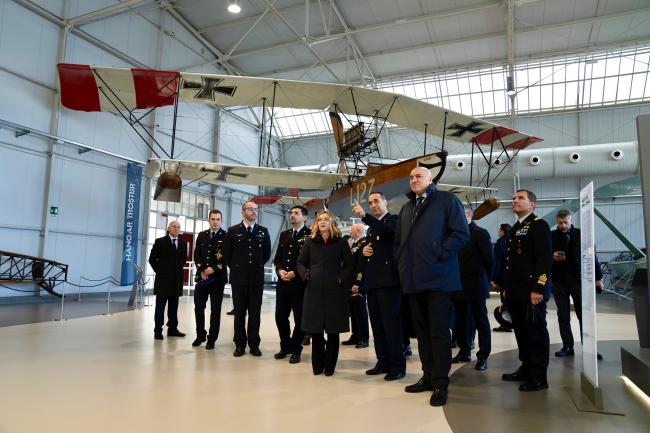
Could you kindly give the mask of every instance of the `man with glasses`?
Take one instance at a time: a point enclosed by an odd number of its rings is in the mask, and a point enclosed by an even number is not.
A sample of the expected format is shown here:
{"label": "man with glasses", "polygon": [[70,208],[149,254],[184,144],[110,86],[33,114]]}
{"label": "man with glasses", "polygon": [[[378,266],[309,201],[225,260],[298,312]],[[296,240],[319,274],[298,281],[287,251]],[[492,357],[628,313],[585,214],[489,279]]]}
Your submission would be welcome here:
{"label": "man with glasses", "polygon": [[[228,264],[230,271],[230,282],[232,289],[233,303],[235,308],[234,333],[235,350],[233,354],[236,358],[244,355],[247,342],[252,356],[261,356],[259,329],[264,280],[264,265],[269,260],[271,252],[271,243],[268,229],[256,223],[258,212],[258,206],[252,201],[247,201],[242,206],[243,221],[229,228],[223,248],[224,263]],[[244,325],[248,314],[248,326]]]}
{"label": "man with glasses", "polygon": [[[292,228],[281,233],[274,261],[275,270],[279,278],[276,290],[276,302],[275,319],[280,337],[280,351],[274,355],[275,359],[283,359],[290,355],[289,362],[293,364],[300,362],[304,334],[301,330],[302,310],[305,284],[296,272],[296,263],[301,249],[310,234],[310,230],[305,224],[308,217],[308,209],[299,205],[291,208],[289,216]],[[290,315],[293,310],[294,328],[292,334],[289,319]]]}

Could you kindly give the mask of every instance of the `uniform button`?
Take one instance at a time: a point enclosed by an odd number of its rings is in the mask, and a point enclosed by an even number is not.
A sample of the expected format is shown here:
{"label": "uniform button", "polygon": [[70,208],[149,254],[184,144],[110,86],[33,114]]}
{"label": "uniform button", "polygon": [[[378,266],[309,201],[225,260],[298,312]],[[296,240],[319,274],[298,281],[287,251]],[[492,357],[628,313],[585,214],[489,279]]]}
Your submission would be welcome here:
{"label": "uniform button", "polygon": [[509,268],[507,265],[506,267],[507,271]]}
{"label": "uniform button", "polygon": [[252,263],[252,261],[249,261],[249,263]]}
{"label": "uniform button", "polygon": [[289,251],[288,254],[291,255],[291,251]]}

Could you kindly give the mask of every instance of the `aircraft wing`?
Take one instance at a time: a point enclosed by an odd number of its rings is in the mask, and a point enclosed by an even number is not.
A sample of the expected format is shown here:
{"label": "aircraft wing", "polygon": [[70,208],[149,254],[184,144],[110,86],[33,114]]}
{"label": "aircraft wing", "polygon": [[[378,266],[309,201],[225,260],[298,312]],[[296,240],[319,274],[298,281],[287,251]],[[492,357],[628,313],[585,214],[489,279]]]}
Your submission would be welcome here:
{"label": "aircraft wing", "polygon": [[437,189],[454,193],[463,202],[474,202],[478,200],[482,201],[485,195],[491,195],[496,194],[499,190],[492,188],[474,187],[446,184],[442,183],[438,183],[436,186]]}
{"label": "aircraft wing", "polygon": [[479,144],[503,143],[509,149],[522,149],[543,139],[495,123],[468,116],[409,97],[385,91],[341,84],[312,82],[266,78],[139,69],[114,68],[62,63],[57,65],[61,87],[61,104],[70,109],[85,111],[109,111],[113,112],[173,105],[177,92],[179,101],[210,104],[221,106],[270,106],[292,108],[342,112],[351,115],[375,116],[402,127],[423,131],[458,142],[475,142]]}
{"label": "aircraft wing", "polygon": [[262,167],[244,166],[229,164],[163,159],[150,159],[146,167],[146,176],[155,177],[164,171],[175,171],[185,180],[205,182],[218,185],[224,183],[258,185],[278,187],[325,190],[330,189],[343,175],[333,173],[311,172]]}
{"label": "aircraft wing", "polygon": [[315,197],[307,197],[285,196],[276,196],[267,195],[263,196],[257,196],[250,200],[257,204],[264,205],[275,205],[280,204],[288,206],[292,206],[301,205],[307,207],[311,206],[318,203],[324,203],[326,199]]}

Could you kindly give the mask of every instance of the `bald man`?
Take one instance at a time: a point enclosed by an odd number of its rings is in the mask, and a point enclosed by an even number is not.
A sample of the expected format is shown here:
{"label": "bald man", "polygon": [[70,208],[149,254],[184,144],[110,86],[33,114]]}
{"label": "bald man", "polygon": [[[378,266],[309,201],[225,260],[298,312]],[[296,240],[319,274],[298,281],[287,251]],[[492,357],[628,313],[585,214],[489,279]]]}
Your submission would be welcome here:
{"label": "bald man", "polygon": [[410,172],[409,181],[411,191],[407,194],[408,200],[400,210],[398,227],[395,237],[395,253],[403,291],[408,295],[423,373],[423,377],[416,383],[405,388],[406,392],[413,393],[431,391],[430,405],[443,406],[447,400],[449,379],[448,375],[451,367],[451,345],[448,319],[449,293],[461,290],[458,256],[459,251],[469,239],[469,232],[463,205],[454,194],[436,189],[429,170],[423,167],[416,167]]}
{"label": "bald man", "polygon": [[182,337],[186,335],[179,331],[177,314],[179,299],[182,295],[183,285],[183,268],[187,258],[188,244],[179,238],[181,227],[179,222],[175,220],[169,223],[167,236],[156,239],[149,257],[149,262],[156,275],[154,280],[155,310],[154,320],[155,324],[154,331],[154,337],[157,341],[163,339],[162,331],[163,327],[165,308],[167,304],[168,328],[167,337]]}

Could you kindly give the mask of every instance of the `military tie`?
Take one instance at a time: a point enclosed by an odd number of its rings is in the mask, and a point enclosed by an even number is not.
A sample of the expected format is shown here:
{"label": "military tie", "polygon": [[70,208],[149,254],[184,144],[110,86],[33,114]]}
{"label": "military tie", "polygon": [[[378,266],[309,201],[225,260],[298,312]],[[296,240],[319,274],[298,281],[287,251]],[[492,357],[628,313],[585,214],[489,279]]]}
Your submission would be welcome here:
{"label": "military tie", "polygon": [[248,228],[247,226],[247,230],[250,236],[251,233],[252,235],[252,228],[250,225]]}
{"label": "military tie", "polygon": [[211,238],[209,239],[214,240],[216,236],[216,231],[212,231],[214,232],[211,232]]}
{"label": "military tie", "polygon": [[298,237],[298,232],[299,231],[295,230],[293,232],[293,238],[291,239],[297,239]]}

